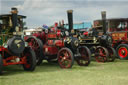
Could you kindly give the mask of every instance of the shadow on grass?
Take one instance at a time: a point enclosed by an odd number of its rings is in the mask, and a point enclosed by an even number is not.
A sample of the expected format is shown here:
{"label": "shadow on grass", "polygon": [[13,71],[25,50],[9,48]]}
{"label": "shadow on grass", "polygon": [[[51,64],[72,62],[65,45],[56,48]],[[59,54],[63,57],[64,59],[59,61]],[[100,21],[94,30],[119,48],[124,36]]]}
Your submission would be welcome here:
{"label": "shadow on grass", "polygon": [[[53,62],[47,63],[49,62],[43,62],[40,66],[36,66],[36,67],[35,71],[31,72],[27,71],[24,71],[22,65],[15,65],[4,67],[3,75],[1,76],[7,76],[19,74],[26,74],[27,72],[27,74],[31,73],[29,74],[34,73],[39,73],[48,72],[52,72],[56,71],[65,70],[61,68],[60,67],[57,62]],[[80,69],[78,70],[82,69],[81,70],[84,68],[80,68],[83,66],[80,66],[75,62],[72,68],[68,69],[69,70],[73,70]],[[89,66],[91,65],[87,66],[87,67],[91,67]],[[91,66],[93,66],[92,64]],[[95,64],[94,66],[96,66]]]}
{"label": "shadow on grass", "polygon": [[17,74],[30,73],[44,72],[48,72],[55,71],[61,69],[58,64],[59,63],[51,62],[50,63],[44,62],[46,63],[42,63],[40,66],[36,66],[36,67],[35,71],[31,72],[32,71],[24,71],[23,67],[21,66],[23,65],[13,65],[4,67],[3,72],[3,74],[1,75],[0,76],[5,76],[13,75]]}
{"label": "shadow on grass", "polygon": [[116,58],[114,62],[107,62],[110,63],[116,64],[119,63],[128,63],[128,60],[122,60],[118,58]]}
{"label": "shadow on grass", "polygon": [[12,66],[5,66],[3,70],[3,72],[1,76],[6,76],[11,75],[20,74],[24,73],[24,71],[22,67],[20,66],[22,65],[14,65]]}
{"label": "shadow on grass", "polygon": [[[42,64],[41,65],[36,67],[35,71],[31,72],[27,71],[24,71],[22,65],[15,65],[4,67],[3,75],[1,76],[6,76],[20,74],[33,73],[48,72],[59,71],[64,69],[61,69],[57,62],[49,62],[51,63],[46,62],[42,62]],[[99,63],[94,60],[92,60],[89,66],[83,66],[83,67],[78,65],[76,62],[74,64],[72,68],[70,69],[73,70],[78,70],[76,69],[83,70],[81,69],[85,70],[83,69],[87,68],[100,67],[106,65],[112,64],[116,64],[120,62],[121,63],[125,63],[126,62],[127,64],[128,61],[127,60],[123,60],[117,59],[113,62]]]}

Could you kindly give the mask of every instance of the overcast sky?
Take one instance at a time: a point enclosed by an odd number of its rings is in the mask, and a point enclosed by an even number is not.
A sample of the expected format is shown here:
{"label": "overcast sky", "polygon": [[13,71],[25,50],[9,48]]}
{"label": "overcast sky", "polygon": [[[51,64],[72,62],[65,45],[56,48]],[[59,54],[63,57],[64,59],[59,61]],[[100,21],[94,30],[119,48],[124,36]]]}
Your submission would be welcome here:
{"label": "overcast sky", "polygon": [[89,22],[87,21],[93,22],[93,20],[100,19],[101,17],[101,11],[107,11],[107,18],[120,18],[120,17],[124,18],[128,18],[128,0],[0,0],[0,14],[6,14],[10,12],[11,7],[17,7],[19,11],[19,14],[26,15],[27,17],[26,22],[28,27],[30,28],[42,26],[44,24],[51,25],[55,23],[53,22],[57,22],[63,19],[65,22],[66,24],[67,22],[67,15],[66,11],[69,9],[72,9],[73,11],[73,19],[75,23],[80,22]]}

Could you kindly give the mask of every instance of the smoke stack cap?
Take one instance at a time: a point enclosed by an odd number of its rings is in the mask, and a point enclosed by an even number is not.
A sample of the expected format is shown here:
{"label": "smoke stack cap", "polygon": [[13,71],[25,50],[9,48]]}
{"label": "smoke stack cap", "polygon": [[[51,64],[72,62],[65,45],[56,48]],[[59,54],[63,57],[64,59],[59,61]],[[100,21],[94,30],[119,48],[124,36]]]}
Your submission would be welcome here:
{"label": "smoke stack cap", "polygon": [[18,12],[17,8],[13,7],[12,9],[11,7],[11,13],[13,14],[17,14]]}
{"label": "smoke stack cap", "polygon": [[68,13],[72,13],[74,11],[72,10],[67,10]]}
{"label": "smoke stack cap", "polygon": [[106,15],[106,11],[105,11],[100,12],[104,15],[105,13]]}

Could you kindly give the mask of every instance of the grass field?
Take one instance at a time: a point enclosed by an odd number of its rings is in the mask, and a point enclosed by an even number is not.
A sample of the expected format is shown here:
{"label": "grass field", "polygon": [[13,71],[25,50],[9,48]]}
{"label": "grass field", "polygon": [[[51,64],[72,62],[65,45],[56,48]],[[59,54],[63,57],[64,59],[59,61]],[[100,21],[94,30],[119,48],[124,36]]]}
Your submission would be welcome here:
{"label": "grass field", "polygon": [[44,63],[40,65],[42,66],[38,66],[34,72],[29,72],[23,71],[22,66],[9,66],[4,68],[5,72],[4,71],[4,75],[0,76],[0,85],[128,85],[128,61],[126,60],[116,60],[115,62],[105,63],[98,63],[94,61],[92,61],[90,65],[87,67],[81,67],[76,64],[74,65],[72,69],[62,69],[55,63]]}

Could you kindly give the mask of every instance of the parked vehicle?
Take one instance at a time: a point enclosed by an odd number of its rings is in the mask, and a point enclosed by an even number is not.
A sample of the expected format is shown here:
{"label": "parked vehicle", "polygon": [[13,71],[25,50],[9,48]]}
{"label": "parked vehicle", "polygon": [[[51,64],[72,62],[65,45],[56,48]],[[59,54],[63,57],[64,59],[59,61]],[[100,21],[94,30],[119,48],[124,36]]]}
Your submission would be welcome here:
{"label": "parked vehicle", "polygon": [[[128,36],[127,38],[128,32],[128,18],[110,18],[112,19],[107,19],[107,29],[108,33],[112,36],[113,41],[112,44],[113,42],[113,47],[116,49],[117,57],[121,59],[128,59]],[[94,23],[95,26],[99,26],[102,25],[101,20],[95,20]]]}
{"label": "parked vehicle", "polygon": [[26,43],[23,38],[23,32],[22,32],[24,28],[23,25],[23,19],[27,17],[25,16],[16,14],[18,13],[18,10],[16,8],[12,8],[11,13],[12,14],[8,14],[0,15],[0,73],[2,73],[4,65],[5,66],[11,65],[15,65],[19,64],[23,66],[24,70],[29,71],[34,71],[36,66],[36,57],[34,52]]}
{"label": "parked vehicle", "polygon": [[[32,34],[34,35],[30,37],[26,40],[29,44],[34,50],[38,50],[39,51],[36,53],[43,53],[42,60],[45,60],[50,61],[55,59],[59,61],[58,62],[61,68],[71,68],[74,62],[74,60],[76,60],[78,64],[78,65],[83,66],[88,66],[90,64],[91,58],[91,54],[89,49],[87,48],[89,47],[83,46],[79,46],[79,44],[78,39],[71,36],[70,35],[71,29],[73,29],[73,25],[72,10],[69,10],[67,11],[68,15],[69,29],[65,29],[63,25],[59,26],[58,25],[56,22],[55,26],[48,29],[44,29],[44,31]],[[37,41],[42,42],[40,43],[44,46],[40,47],[39,44],[37,42]],[[34,37],[37,37],[38,39],[39,40],[35,40]],[[30,44],[32,43],[37,43],[35,44]],[[36,48],[37,46],[38,48]],[[37,49],[41,49],[39,50]]]}
{"label": "parked vehicle", "polygon": [[[86,47],[90,48],[92,54],[96,59],[96,61],[101,62],[111,61],[111,62],[115,60],[116,53],[115,52],[114,48],[112,48],[112,39],[110,35],[106,32],[106,13],[104,10],[102,13],[102,21],[101,19],[102,26],[93,26],[91,30],[90,28],[90,31],[84,32],[84,33],[79,35],[78,38],[79,36],[80,45],[83,46],[88,46]],[[98,31],[100,30],[97,28],[102,27],[102,30]]]}

